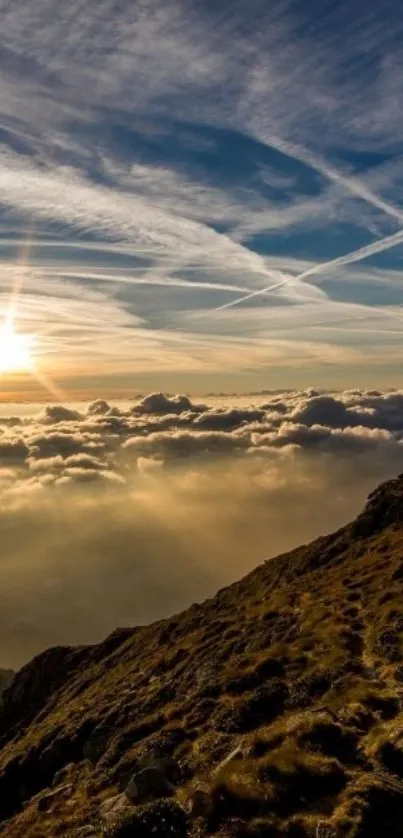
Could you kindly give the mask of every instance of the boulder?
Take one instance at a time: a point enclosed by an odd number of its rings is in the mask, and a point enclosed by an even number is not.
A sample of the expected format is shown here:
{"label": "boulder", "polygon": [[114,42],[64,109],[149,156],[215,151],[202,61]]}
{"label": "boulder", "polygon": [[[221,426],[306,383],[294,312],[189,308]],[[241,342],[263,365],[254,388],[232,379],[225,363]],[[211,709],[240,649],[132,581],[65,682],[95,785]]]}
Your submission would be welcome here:
{"label": "boulder", "polygon": [[125,796],[133,803],[138,803],[155,798],[172,796],[175,792],[175,788],[166,777],[164,769],[157,764],[147,766],[134,773],[130,779],[125,791]]}

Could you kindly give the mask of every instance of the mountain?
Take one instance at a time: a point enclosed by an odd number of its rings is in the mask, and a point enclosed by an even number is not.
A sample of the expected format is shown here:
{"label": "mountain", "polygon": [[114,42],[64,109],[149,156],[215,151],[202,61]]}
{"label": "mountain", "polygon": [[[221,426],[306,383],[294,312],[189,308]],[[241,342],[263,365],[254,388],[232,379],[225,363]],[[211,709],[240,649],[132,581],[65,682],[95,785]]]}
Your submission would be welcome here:
{"label": "mountain", "polygon": [[0,696],[8,686],[9,687],[14,677],[15,673],[12,669],[0,669]]}
{"label": "mountain", "polygon": [[155,838],[215,835],[230,838],[339,838],[396,838],[403,833],[403,475],[377,488],[359,517],[339,531],[269,561],[210,600],[153,625],[118,630],[98,646],[73,648],[61,647],[48,650],[23,667],[5,692],[0,715],[0,835],[6,838],[38,838],[106,835],[110,838]]}

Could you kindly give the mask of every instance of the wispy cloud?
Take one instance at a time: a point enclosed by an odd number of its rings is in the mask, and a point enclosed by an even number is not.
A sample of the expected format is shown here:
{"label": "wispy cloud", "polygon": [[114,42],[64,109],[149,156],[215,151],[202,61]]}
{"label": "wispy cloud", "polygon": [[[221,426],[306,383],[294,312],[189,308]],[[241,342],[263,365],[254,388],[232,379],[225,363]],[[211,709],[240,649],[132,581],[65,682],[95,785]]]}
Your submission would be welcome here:
{"label": "wispy cloud", "polygon": [[[365,315],[375,330],[380,357],[400,316],[398,299],[378,290],[375,302],[365,283],[350,279],[348,266],[365,261],[369,271],[381,253],[388,272],[398,260],[403,214],[400,202],[403,113],[403,67],[399,56],[403,24],[395,8],[376,2],[370,14],[361,0],[352,6],[345,1],[318,14],[295,1],[267,5],[260,0],[208,8],[189,0],[146,0],[129,4],[103,0],[94,11],[78,0],[61,9],[51,0],[0,2],[1,27],[0,40],[0,195],[3,237],[0,243],[3,272],[1,287],[5,309],[14,279],[20,232],[34,220],[37,226],[29,267],[22,278],[19,307],[21,322],[40,332],[44,362],[58,369],[70,367],[84,377],[102,369],[166,373],[167,369],[203,375],[215,371],[221,378],[245,357],[245,348],[231,332],[227,311],[239,306],[237,328],[248,335],[251,347],[266,340],[266,365],[273,365],[273,347],[256,329],[262,318],[278,324],[277,338],[294,359],[287,323],[303,309],[304,328],[297,333],[300,347],[311,345],[313,323],[330,312],[339,322],[340,352],[346,352],[340,330]],[[261,373],[261,343],[243,366]],[[327,355],[334,353],[336,342],[327,341]],[[339,289],[354,282],[354,295]]]}

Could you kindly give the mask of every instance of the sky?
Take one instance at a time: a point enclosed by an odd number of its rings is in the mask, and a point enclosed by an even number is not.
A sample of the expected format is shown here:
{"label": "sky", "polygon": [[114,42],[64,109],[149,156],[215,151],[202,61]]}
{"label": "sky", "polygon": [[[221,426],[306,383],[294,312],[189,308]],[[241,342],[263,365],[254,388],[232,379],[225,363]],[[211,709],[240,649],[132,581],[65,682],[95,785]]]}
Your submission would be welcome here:
{"label": "sky", "polygon": [[11,305],[16,331],[32,337],[33,371],[0,374],[0,400],[127,397],[137,392],[243,392],[282,388],[398,387],[401,381],[403,301],[403,64],[401,52],[403,21],[400,4],[391,0],[272,0],[220,0],[111,0],[58,2],[51,0],[0,0],[0,318],[6,319]]}

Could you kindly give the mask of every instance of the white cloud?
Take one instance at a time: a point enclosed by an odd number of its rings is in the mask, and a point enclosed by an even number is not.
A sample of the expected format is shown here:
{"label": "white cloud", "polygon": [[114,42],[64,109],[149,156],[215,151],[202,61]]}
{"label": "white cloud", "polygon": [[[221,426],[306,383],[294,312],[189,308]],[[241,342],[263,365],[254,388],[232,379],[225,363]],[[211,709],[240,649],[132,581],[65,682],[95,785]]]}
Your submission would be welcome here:
{"label": "white cloud", "polygon": [[403,392],[351,391],[318,393],[312,390],[274,393],[251,397],[209,400],[206,405],[156,394],[121,407],[104,402],[80,406],[80,412],[68,405],[20,416],[20,424],[14,426],[0,416],[0,527],[3,548],[0,563],[0,636],[3,652],[2,665],[17,664],[49,644],[96,641],[119,625],[135,624],[165,616],[205,597],[267,558],[343,524],[359,510],[367,493],[380,481],[395,474],[403,468]]}

